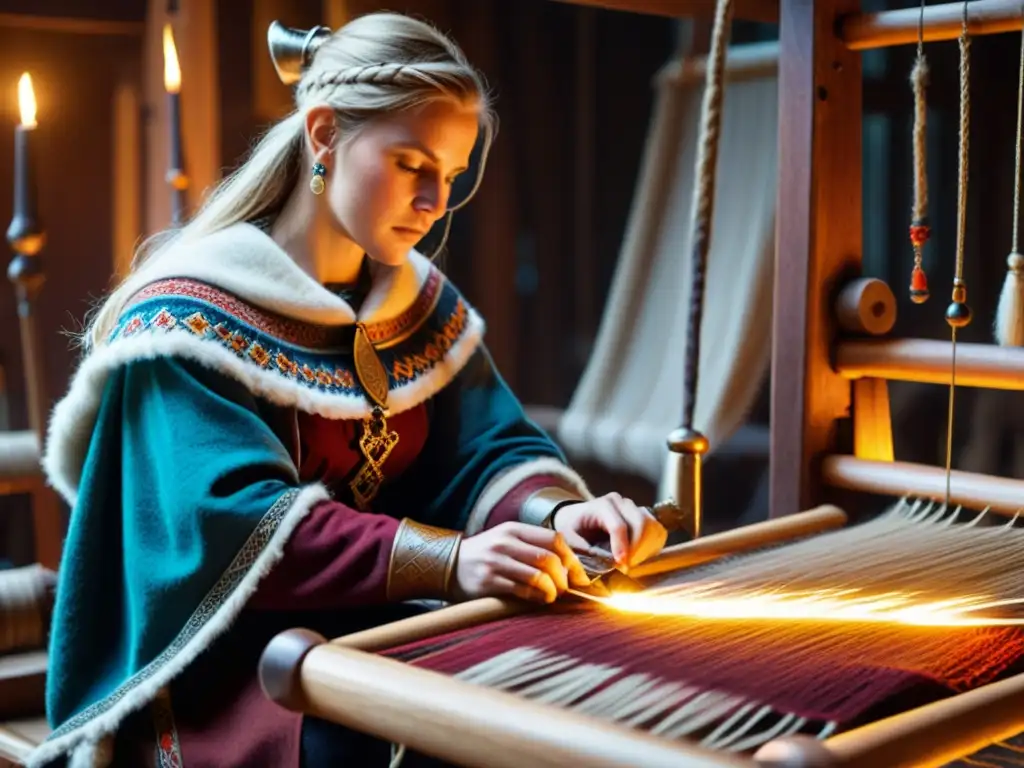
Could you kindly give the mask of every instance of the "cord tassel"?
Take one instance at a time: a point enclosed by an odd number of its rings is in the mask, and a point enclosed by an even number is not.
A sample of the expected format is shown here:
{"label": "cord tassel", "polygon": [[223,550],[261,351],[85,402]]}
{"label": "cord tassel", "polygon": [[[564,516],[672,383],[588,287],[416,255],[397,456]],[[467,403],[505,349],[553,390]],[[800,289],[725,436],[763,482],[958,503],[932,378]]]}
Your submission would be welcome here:
{"label": "cord tassel", "polygon": [[998,305],[995,322],[995,341],[1002,346],[1024,347],[1024,258],[1019,251],[1019,226],[1021,171],[1022,112],[1024,110],[1024,33],[1022,33],[1022,41],[1018,90],[1017,128],[1015,160],[1014,185],[1013,238],[1011,252],[1007,259],[1007,272]]}
{"label": "cord tassel", "polygon": [[999,345],[1020,347],[1024,346],[1024,256],[1013,251],[1007,259],[1007,273],[999,300],[995,326],[996,340]]}

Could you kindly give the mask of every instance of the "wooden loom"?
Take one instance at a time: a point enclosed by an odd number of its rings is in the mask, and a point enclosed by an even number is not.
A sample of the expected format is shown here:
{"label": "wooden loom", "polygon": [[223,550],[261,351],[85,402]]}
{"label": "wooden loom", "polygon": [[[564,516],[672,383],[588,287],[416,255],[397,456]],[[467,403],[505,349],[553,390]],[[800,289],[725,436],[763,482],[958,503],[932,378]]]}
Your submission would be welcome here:
{"label": "wooden loom", "polygon": [[[771,546],[794,540],[856,542],[858,532],[841,509],[824,503],[832,490],[944,499],[947,473],[938,468],[894,462],[886,381],[897,380],[949,384],[950,343],[863,337],[886,332],[891,325],[871,318],[891,311],[892,293],[877,281],[857,280],[861,256],[861,50],[917,41],[919,8],[861,15],[857,0],[779,0],[780,149],[772,384],[770,521],[674,547],[630,574],[651,587],[671,576],[705,572],[728,579],[733,555],[757,549],[750,562],[772,555]],[[587,713],[587,707],[555,706],[459,679],[475,673],[445,655],[444,643],[479,653],[478,637],[533,629],[532,644],[543,647],[554,621],[573,621],[580,644],[579,605],[540,609],[487,598],[330,641],[303,629],[283,633],[268,646],[259,670],[266,694],[283,706],[361,730],[457,764],[469,766],[569,765],[606,766],[940,766],[1024,732],[1024,673],[980,680],[970,690],[911,704],[823,738],[774,738],[740,754],[699,745],[695,737],[664,738]],[[1024,350],[958,343],[957,382],[966,386],[1024,390]],[[953,471],[949,501],[1010,516],[1024,506],[1024,482]],[[1013,0],[977,0],[968,7],[969,30],[974,36],[1021,29],[1020,3]],[[954,40],[960,32],[962,2],[926,7],[921,28],[925,40]],[[679,0],[595,1],[587,4],[652,13],[687,15],[696,7]],[[841,445],[839,424],[853,415],[853,446]],[[765,5],[751,3],[749,17],[764,20]],[[588,621],[599,628],[603,617],[593,609]]]}

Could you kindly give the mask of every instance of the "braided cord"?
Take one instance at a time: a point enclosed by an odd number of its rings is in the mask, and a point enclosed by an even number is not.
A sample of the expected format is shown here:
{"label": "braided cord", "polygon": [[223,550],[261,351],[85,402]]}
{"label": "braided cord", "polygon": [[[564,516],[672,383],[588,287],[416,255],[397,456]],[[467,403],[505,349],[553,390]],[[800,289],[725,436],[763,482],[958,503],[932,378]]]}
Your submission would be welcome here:
{"label": "braided cord", "polygon": [[702,103],[702,120],[696,168],[696,193],[694,198],[691,231],[692,242],[691,291],[684,363],[683,428],[692,430],[697,391],[706,270],[713,218],[717,162],[724,95],[725,62],[733,4],[732,0],[718,0],[715,16],[707,67],[707,77]]}
{"label": "braided cord", "polygon": [[1012,238],[1011,254],[1019,254],[1019,226],[1020,208],[1021,172],[1022,129],[1024,131],[1024,30],[1022,30],[1018,85],[1017,124],[1017,131],[1015,139],[1014,192]]}
{"label": "braided cord", "polygon": [[914,152],[914,192],[913,221],[923,223],[927,217],[928,196],[926,151],[927,147],[927,132],[926,128],[927,106],[925,95],[928,77],[928,66],[924,51],[923,38],[923,20],[925,4],[923,0],[920,8],[917,53],[911,78],[914,100],[913,146]]}
{"label": "braided cord", "polygon": [[[968,27],[968,0],[964,0],[961,33],[959,41],[960,57],[960,113],[959,136],[959,169],[957,207],[958,221],[955,274],[953,285],[953,304],[951,310],[958,305],[966,307],[966,290],[963,280],[963,268],[965,241],[968,176],[970,112],[970,39]],[[952,451],[954,431],[957,347],[957,323],[951,322],[951,370],[948,402],[945,467],[945,498],[947,505],[951,502]],[[947,320],[951,316],[947,309]]]}
{"label": "braided cord", "polygon": [[967,30],[967,4],[965,0],[963,15],[963,29],[959,40],[960,54],[960,111],[959,134],[959,177],[957,207],[957,234],[955,280],[962,281],[965,243],[967,208],[969,148],[970,89],[970,51],[971,39]]}

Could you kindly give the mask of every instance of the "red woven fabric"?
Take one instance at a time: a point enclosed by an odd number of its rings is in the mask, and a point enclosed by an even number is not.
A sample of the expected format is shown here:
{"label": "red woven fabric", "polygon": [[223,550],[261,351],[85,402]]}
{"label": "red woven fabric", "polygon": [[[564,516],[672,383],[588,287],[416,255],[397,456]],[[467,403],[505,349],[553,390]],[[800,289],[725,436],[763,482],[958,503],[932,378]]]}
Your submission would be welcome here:
{"label": "red woven fabric", "polygon": [[816,721],[853,722],[872,709],[916,687],[950,691],[967,689],[988,682],[1024,655],[1024,633],[1012,628],[949,628],[798,622],[783,623],[693,620],[619,613],[588,607],[561,607],[541,613],[511,618],[391,649],[386,655],[446,674],[455,674],[515,648],[532,647],[570,656],[582,662],[622,666],[621,676],[643,672],[662,680],[728,693]]}

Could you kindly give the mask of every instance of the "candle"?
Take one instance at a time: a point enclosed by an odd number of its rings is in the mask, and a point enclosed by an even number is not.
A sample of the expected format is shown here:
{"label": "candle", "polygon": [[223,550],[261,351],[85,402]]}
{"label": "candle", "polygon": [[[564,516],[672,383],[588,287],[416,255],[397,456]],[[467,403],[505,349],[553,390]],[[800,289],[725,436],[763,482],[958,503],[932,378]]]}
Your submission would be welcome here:
{"label": "candle", "polygon": [[163,31],[164,84],[168,102],[168,119],[170,135],[170,156],[167,180],[173,191],[172,198],[172,218],[174,225],[182,222],[184,204],[184,191],[188,185],[188,180],[184,170],[181,135],[180,98],[181,72],[172,29],[170,24],[164,24]]}
{"label": "candle", "polygon": [[45,237],[38,217],[34,165],[34,151],[32,138],[37,126],[36,116],[37,105],[30,75],[26,71],[20,78],[18,84],[18,99],[21,122],[15,127],[14,188],[13,216],[6,237],[17,252],[32,256],[41,250]]}

